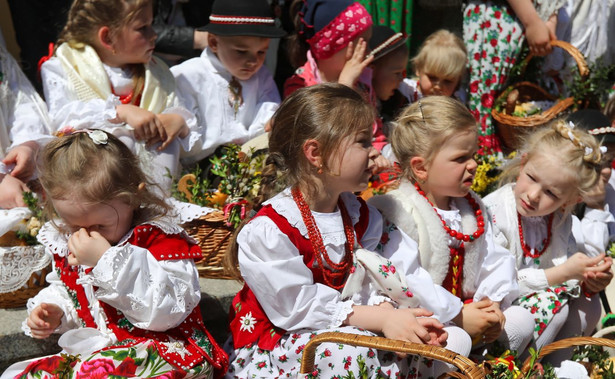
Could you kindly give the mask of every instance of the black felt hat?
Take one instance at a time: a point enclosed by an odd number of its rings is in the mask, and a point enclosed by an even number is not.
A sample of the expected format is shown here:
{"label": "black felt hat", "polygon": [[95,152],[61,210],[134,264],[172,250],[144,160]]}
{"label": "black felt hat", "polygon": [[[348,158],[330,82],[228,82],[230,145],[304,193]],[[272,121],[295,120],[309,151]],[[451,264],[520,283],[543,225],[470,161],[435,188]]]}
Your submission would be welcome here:
{"label": "black felt hat", "polygon": [[209,24],[198,29],[222,36],[252,36],[272,38],[284,37],[287,33],[282,29],[276,26],[275,19],[271,8],[267,0],[216,0],[213,4],[211,13],[209,17]]}
{"label": "black felt hat", "polygon": [[599,141],[603,141],[605,143],[615,143],[615,128],[612,127],[609,118],[597,109],[585,109],[574,112],[567,117],[567,121],[572,121],[576,127],[580,128],[595,136]]}
{"label": "black felt hat", "polygon": [[369,43],[370,51],[371,49],[370,55],[374,55],[374,60],[378,59],[406,43],[408,37],[402,33],[395,32],[394,30],[387,26],[383,25],[374,25],[372,28],[372,36]]}

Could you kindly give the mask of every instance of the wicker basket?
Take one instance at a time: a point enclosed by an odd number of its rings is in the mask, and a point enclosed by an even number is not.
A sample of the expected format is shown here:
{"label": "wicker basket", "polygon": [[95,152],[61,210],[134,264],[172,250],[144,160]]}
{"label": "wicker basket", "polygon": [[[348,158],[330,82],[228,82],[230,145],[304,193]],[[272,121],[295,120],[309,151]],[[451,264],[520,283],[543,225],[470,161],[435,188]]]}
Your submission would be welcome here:
{"label": "wicker basket", "polygon": [[[612,348],[615,348],[615,340],[606,338],[588,337],[573,337],[560,340],[544,346],[539,352],[537,362],[541,360],[545,356],[555,351],[562,349],[578,346],[595,345]],[[521,368],[521,373],[528,373],[531,368],[530,365],[531,357],[528,357]]]}
{"label": "wicker basket", "polygon": [[441,347],[389,339],[383,337],[369,336],[336,332],[326,332],[315,336],[306,344],[302,355],[300,372],[298,377],[306,376],[314,371],[314,362],[316,349],[320,344],[328,342],[332,343],[374,348],[374,349],[418,355],[422,357],[439,360],[456,366],[461,371],[458,373],[451,373],[450,376],[460,378],[485,378],[485,372],[468,358]]}
{"label": "wicker basket", "polygon": [[[26,303],[28,299],[34,296],[43,288],[47,285],[45,278],[52,268],[50,256],[44,255],[44,249],[42,245],[36,245],[34,246],[26,246],[4,247],[0,247],[0,260],[3,264],[0,268],[0,273],[2,276],[2,283],[9,281],[15,284],[13,279],[17,279],[19,284],[23,284],[18,289],[8,292],[0,285],[0,308],[14,308],[23,307]],[[24,275],[25,281],[19,279],[18,276]],[[9,264],[14,262],[19,262],[16,264]]]}
{"label": "wicker basket", "polygon": [[[496,102],[505,101],[504,97],[508,95],[510,91],[516,89],[519,93],[519,99],[523,102],[532,100],[537,101],[544,100],[555,101],[555,104],[550,108],[539,114],[526,117],[519,117],[506,114],[493,108],[491,113],[499,135],[504,145],[504,147],[511,151],[517,149],[519,142],[519,138],[533,129],[544,125],[571,107],[574,103],[574,99],[571,97],[559,100],[535,84],[528,82],[521,82],[512,85],[502,92],[496,100]],[[573,57],[576,62],[581,76],[586,76],[589,72],[586,62],[582,54],[573,46],[567,42],[555,40],[550,42],[553,47],[560,47]],[[533,57],[531,54],[525,59],[525,65]]]}
{"label": "wicker basket", "polygon": [[[234,228],[226,224],[224,213],[221,211],[215,211],[191,221],[183,225],[187,232],[199,242],[204,258],[196,263],[200,276],[205,278],[226,279],[232,279],[224,273],[223,262],[223,258],[228,248]],[[189,190],[190,186],[197,178],[192,174],[186,174],[178,182],[178,190],[184,194],[189,201],[193,200]]]}

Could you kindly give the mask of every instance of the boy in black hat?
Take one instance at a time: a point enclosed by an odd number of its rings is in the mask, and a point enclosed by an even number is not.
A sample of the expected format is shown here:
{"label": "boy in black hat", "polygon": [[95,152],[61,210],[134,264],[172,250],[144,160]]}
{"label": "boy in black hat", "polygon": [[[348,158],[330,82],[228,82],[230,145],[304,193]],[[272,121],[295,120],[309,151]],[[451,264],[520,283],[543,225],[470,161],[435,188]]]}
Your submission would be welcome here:
{"label": "boy in black hat", "polygon": [[209,24],[202,29],[208,32],[208,46],[198,58],[194,58],[171,68],[177,84],[177,93],[185,106],[195,114],[201,128],[201,144],[182,157],[183,163],[188,164],[196,162],[212,154],[218,146],[228,143],[242,144],[264,133],[265,124],[269,121],[281,100],[271,74],[263,65],[270,38],[278,38],[284,36],[285,32],[276,26],[272,10],[266,0],[238,0],[232,1],[216,0],[213,5]]}
{"label": "boy in black hat", "polygon": [[573,123],[575,127],[585,130],[596,137],[606,149],[604,155],[604,163],[600,179],[593,190],[584,195],[582,204],[577,210],[576,214],[580,221],[573,219],[573,233],[580,250],[591,256],[598,255],[606,250],[611,240],[615,239],[615,178],[611,175],[613,160],[615,156],[615,128],[611,127],[609,119],[598,110],[588,109],[575,112],[568,116],[567,120]]}

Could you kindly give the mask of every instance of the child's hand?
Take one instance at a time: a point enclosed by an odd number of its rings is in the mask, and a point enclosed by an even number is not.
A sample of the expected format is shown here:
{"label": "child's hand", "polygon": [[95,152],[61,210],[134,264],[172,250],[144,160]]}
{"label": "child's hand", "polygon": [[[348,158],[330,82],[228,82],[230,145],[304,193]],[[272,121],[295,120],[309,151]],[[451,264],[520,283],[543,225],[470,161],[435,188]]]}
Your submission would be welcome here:
{"label": "child's hand", "polygon": [[443,329],[443,325],[435,319],[422,319],[419,323],[419,317],[428,317],[433,315],[433,313],[424,309],[416,308],[412,309],[390,309],[388,317],[385,318],[385,322],[382,326],[382,332],[384,336],[388,338],[402,340],[416,343],[425,344],[439,345],[443,338],[445,342],[447,336]]}
{"label": "child's hand", "polygon": [[23,191],[29,191],[29,189],[25,183],[9,174],[0,174],[0,208],[9,209],[17,207],[25,207],[26,205],[23,200]]}
{"label": "child's hand", "polygon": [[500,308],[500,302],[494,302],[490,307],[484,308],[485,311],[494,313],[498,316],[499,322],[487,329],[484,333],[484,341],[488,343],[495,341],[501,334],[504,328],[505,323],[506,319],[503,313]]}
{"label": "child's hand", "polygon": [[550,41],[556,39],[555,33],[550,29],[548,25],[539,18],[537,18],[526,26],[525,33],[531,53],[538,56],[545,56],[551,53],[552,49]]}
{"label": "child's hand", "polygon": [[552,269],[556,269],[561,268],[562,272],[562,277],[552,283],[550,279],[549,284],[557,284],[562,283],[568,280],[575,279],[580,281],[584,279],[586,274],[592,272],[603,272],[610,268],[613,260],[605,260],[605,255],[604,253],[592,258],[580,252],[577,252],[560,265]]}
{"label": "child's hand", "polygon": [[31,331],[34,338],[41,339],[47,338],[56,329],[60,326],[61,320],[64,313],[60,307],[54,304],[48,303],[42,303],[34,309],[29,315],[26,322]]}
{"label": "child's hand", "polygon": [[81,229],[72,234],[68,241],[68,245],[70,253],[68,257],[68,263],[73,266],[78,265],[84,265],[90,267],[94,267],[103,255],[111,246],[105,238],[97,232],[93,231],[89,233],[86,229],[82,228]]}
{"label": "child's hand", "polygon": [[168,113],[170,114],[159,114],[158,117],[162,123],[166,133],[167,138],[164,140],[162,140],[162,145],[158,149],[159,151],[163,150],[177,137],[183,138],[187,136],[189,132],[189,129],[183,117],[177,114]]}
{"label": "child's hand", "polygon": [[493,303],[490,299],[484,299],[477,302],[474,302],[464,305],[461,312],[454,320],[455,323],[466,331],[473,340],[479,336],[483,337],[487,331],[498,326],[501,323],[500,316],[492,309]]}
{"label": "child's hand", "polygon": [[393,166],[392,162],[379,153],[377,157],[374,159],[375,167],[373,171],[374,174],[378,173]]}
{"label": "child's hand", "polygon": [[355,47],[353,42],[350,42],[347,48],[346,55],[346,62],[338,78],[338,83],[354,88],[357,81],[365,68],[373,61],[374,57],[370,56],[366,58],[367,42],[361,37]]}
{"label": "child's hand", "polygon": [[604,261],[600,266],[605,267],[604,271],[594,272],[585,272],[583,282],[585,289],[593,293],[599,292],[605,289],[611,281],[613,277],[613,274],[611,270],[612,262],[613,264],[612,258],[606,257]]}
{"label": "child's hand", "polygon": [[19,179],[23,182],[27,182],[33,175],[36,167],[36,157],[40,146],[35,141],[27,141],[15,147],[8,152],[2,162],[8,165],[11,164],[15,164],[15,166],[10,175]]}
{"label": "child's hand", "polygon": [[162,122],[157,115],[149,111],[133,105],[127,104],[121,104],[116,109],[119,121],[124,122],[131,126],[134,130],[134,135],[137,140],[142,140],[149,144],[166,140],[166,132]]}

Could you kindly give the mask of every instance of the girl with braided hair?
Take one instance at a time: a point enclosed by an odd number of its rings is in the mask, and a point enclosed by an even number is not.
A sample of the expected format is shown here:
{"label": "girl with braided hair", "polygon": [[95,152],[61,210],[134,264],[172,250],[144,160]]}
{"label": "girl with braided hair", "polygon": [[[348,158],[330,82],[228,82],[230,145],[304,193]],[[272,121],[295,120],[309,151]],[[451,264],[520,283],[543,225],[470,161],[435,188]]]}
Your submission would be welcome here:
{"label": "girl with braided hair", "polygon": [[[578,251],[572,232],[571,210],[576,203],[580,202],[584,193],[592,189],[600,177],[602,153],[600,145],[595,138],[586,132],[575,127],[574,123],[557,120],[547,127],[540,129],[528,136],[517,158],[505,169],[502,181],[507,183],[484,199],[494,225],[495,242],[507,248],[515,257],[521,296],[515,302],[531,311],[535,324],[534,337],[538,348],[558,339],[591,333],[600,318],[600,299],[596,294],[608,285],[612,277],[611,268],[612,260],[603,253],[591,258]],[[571,350],[561,350],[547,357],[554,365],[571,355]]]}
{"label": "girl with braided hair", "polygon": [[195,117],[181,105],[175,94],[175,82],[172,74],[164,62],[152,55],[156,38],[152,25],[153,15],[152,0],[75,0],[70,9],[67,23],[61,33],[52,57],[41,65],[41,74],[45,95],[52,121],[52,130],[57,131],[66,126],[103,129],[115,135],[139,156],[142,166],[164,190],[170,190],[173,175],[178,174],[180,153],[191,149],[200,135]]}

